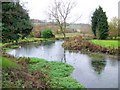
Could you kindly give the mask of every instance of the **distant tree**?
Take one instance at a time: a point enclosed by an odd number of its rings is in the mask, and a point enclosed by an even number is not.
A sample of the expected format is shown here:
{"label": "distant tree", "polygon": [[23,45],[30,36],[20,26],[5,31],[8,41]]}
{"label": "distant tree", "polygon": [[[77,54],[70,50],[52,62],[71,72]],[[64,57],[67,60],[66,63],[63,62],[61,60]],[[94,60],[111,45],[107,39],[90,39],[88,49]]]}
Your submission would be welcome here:
{"label": "distant tree", "polygon": [[3,26],[2,31],[2,42],[7,42],[16,41],[16,43],[18,39],[21,38],[23,39],[24,37],[28,36],[32,29],[32,26],[30,21],[29,18],[27,11],[24,9],[23,8],[19,3],[20,2],[3,2],[2,5],[2,28]]}
{"label": "distant tree", "polygon": [[115,39],[118,35],[118,30],[120,29],[118,29],[120,26],[119,21],[120,23],[120,21],[117,17],[113,17],[109,23],[109,36],[111,37],[115,37]]}
{"label": "distant tree", "polygon": [[97,37],[99,39],[106,39],[108,36],[108,25],[106,13],[104,12],[101,6],[99,6],[99,8],[95,10],[95,11],[93,14],[91,23],[92,21],[92,30],[96,38]]}
{"label": "distant tree", "polygon": [[64,39],[66,37],[65,30],[66,32],[67,20],[68,18],[71,12],[71,11],[75,6],[75,2],[71,1],[73,0],[69,0],[66,2],[63,0],[57,0],[59,1],[55,0],[54,1],[54,2],[49,9],[48,13],[50,17],[50,18],[54,19],[57,23],[60,29],[60,30],[64,36]]}

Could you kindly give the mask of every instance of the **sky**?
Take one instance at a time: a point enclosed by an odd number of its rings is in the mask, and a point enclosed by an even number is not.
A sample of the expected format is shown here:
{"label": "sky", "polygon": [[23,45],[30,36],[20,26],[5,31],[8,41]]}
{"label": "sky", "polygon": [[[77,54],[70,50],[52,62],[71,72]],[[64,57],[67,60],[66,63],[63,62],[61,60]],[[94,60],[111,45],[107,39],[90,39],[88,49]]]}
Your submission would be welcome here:
{"label": "sky", "polygon": [[[70,19],[69,18],[68,22],[71,23],[76,20],[76,17],[77,19],[80,15],[81,17],[80,19],[75,22],[78,23],[87,23],[85,24],[89,23],[90,25],[91,21],[91,18],[92,14],[95,10],[95,9],[99,7],[99,4],[103,9],[103,11],[105,11],[108,18],[108,22],[109,21],[114,17],[116,17],[114,16],[118,17],[118,3],[120,0],[73,0],[75,1],[77,5],[73,8],[71,12]],[[49,19],[49,18],[46,12],[47,12],[48,8],[53,2],[55,0],[21,0],[19,1],[26,4],[24,4],[25,6],[29,11],[29,15],[31,19],[47,20]],[[66,0],[62,0],[64,1]]]}

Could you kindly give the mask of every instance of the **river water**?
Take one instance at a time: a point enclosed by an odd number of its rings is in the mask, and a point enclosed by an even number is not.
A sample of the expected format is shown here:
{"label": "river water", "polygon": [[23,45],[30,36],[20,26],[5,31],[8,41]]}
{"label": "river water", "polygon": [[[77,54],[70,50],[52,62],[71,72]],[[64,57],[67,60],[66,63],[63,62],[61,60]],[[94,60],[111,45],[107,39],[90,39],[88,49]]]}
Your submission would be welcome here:
{"label": "river water", "polygon": [[118,63],[120,63],[117,59],[104,56],[103,57],[91,56],[87,54],[83,54],[79,51],[73,51],[63,50],[65,49],[61,46],[63,42],[62,40],[59,40],[55,41],[43,42],[42,44],[36,43],[38,44],[33,44],[33,43],[21,45],[21,48],[11,49],[13,50],[7,51],[7,53],[17,57],[32,57],[43,58],[49,61],[54,61],[63,62],[72,65],[74,67],[74,71],[71,74],[71,76],[86,87],[89,88],[118,88]]}

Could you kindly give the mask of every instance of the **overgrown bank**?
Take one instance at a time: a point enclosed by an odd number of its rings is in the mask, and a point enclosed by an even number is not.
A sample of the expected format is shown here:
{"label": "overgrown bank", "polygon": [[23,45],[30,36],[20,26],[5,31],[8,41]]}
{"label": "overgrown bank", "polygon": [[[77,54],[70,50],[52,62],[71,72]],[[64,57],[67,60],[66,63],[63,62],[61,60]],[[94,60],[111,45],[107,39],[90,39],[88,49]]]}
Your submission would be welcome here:
{"label": "overgrown bank", "polygon": [[112,55],[117,55],[120,53],[118,51],[119,47],[117,48],[110,48],[106,47],[96,44],[92,43],[92,42],[87,40],[83,40],[81,36],[76,36],[78,37],[74,37],[67,40],[63,43],[63,47],[66,49],[71,50],[75,50],[88,51],[95,52],[99,52]]}
{"label": "overgrown bank", "polygon": [[1,61],[2,63],[2,86],[3,90],[5,88],[49,88],[49,85],[47,85],[45,80],[43,79],[47,77],[40,71],[41,70],[37,71],[29,72],[29,70],[28,66],[30,62],[30,58],[16,58],[7,54],[3,54]]}

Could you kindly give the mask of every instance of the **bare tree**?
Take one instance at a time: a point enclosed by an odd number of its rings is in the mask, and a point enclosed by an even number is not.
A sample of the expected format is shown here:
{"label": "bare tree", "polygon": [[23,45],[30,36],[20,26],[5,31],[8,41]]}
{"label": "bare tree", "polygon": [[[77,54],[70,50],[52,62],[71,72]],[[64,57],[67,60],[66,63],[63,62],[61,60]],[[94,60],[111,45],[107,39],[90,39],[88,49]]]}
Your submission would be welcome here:
{"label": "bare tree", "polygon": [[66,35],[65,32],[67,24],[67,20],[71,12],[71,11],[75,6],[76,5],[74,1],[72,0],[68,0],[67,2],[63,2],[66,0],[62,1],[64,0],[54,0],[54,2],[49,9],[48,15],[49,14],[51,19],[54,19],[57,23],[60,29],[60,30],[62,33],[65,39]]}

